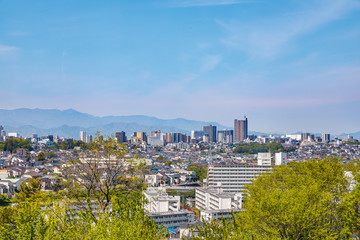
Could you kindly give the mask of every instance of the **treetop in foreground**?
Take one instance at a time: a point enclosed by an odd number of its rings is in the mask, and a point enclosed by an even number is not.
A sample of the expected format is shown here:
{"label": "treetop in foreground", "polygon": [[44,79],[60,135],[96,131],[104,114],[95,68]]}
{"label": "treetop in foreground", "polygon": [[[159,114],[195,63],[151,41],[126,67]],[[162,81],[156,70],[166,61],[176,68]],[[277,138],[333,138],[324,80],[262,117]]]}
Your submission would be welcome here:
{"label": "treetop in foreground", "polygon": [[[348,239],[354,237],[360,237],[360,200],[359,173],[359,162],[351,167],[352,172],[347,172],[345,167],[339,159],[328,158],[317,160],[310,160],[303,162],[294,162],[287,166],[275,167],[271,173],[262,175],[255,179],[252,185],[247,185],[243,206],[246,210],[236,215],[232,221],[214,222],[205,224],[203,228],[199,228],[200,233],[197,239]],[[351,185],[354,181],[358,184],[352,189]]]}

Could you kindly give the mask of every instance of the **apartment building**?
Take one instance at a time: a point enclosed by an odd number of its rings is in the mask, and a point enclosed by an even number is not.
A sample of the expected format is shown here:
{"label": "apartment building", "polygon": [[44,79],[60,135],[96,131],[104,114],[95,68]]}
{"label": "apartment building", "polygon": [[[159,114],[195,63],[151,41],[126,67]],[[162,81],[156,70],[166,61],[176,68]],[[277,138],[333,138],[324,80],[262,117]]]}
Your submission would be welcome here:
{"label": "apartment building", "polygon": [[255,179],[259,174],[265,173],[271,170],[273,166],[269,165],[243,164],[231,165],[222,165],[218,164],[216,165],[210,165],[208,169],[207,186],[210,187],[216,187],[220,184],[224,193],[228,192],[232,193],[243,192],[245,185],[251,184],[251,180]]}

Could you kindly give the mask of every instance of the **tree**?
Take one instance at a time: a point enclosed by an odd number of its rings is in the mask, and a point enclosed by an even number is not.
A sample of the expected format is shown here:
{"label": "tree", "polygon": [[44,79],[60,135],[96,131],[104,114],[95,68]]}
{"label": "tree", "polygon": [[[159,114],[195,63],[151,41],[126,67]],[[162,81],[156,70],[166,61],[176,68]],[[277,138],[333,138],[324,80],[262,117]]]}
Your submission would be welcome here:
{"label": "tree", "polygon": [[3,147],[2,147],[4,151],[7,151],[14,152],[19,148],[23,148],[28,150],[29,151],[33,150],[33,148],[31,146],[31,142],[30,140],[15,138],[10,138],[5,141]]}
{"label": "tree", "polygon": [[41,180],[39,179],[29,178],[27,183],[25,179],[20,185],[20,188],[18,193],[15,194],[16,198],[16,200],[20,202],[25,201],[30,199],[35,200],[33,199],[38,199],[44,197],[44,194],[40,192],[41,184]]}
{"label": "tree", "polygon": [[196,175],[197,179],[198,178],[200,182],[202,182],[204,181],[202,180],[207,178],[207,166],[195,164],[190,164],[187,169],[189,171],[195,171]]}
{"label": "tree", "polygon": [[35,159],[37,160],[35,161],[42,161],[46,160],[46,156],[45,153],[41,152],[40,152]]}
{"label": "tree", "polygon": [[90,144],[88,149],[81,150],[77,159],[73,159],[65,172],[65,178],[68,179],[69,186],[65,194],[71,198],[75,198],[80,202],[84,203],[85,199],[88,203],[87,207],[90,208],[90,203],[99,204],[101,213],[105,213],[110,205],[112,198],[124,193],[127,194],[131,191],[141,191],[145,186],[142,179],[135,176],[143,174],[144,168],[144,164],[140,164],[136,163],[137,157],[131,158],[127,157],[128,152],[123,144],[118,144],[115,139],[110,137],[104,141],[104,136],[98,135]]}
{"label": "tree", "polygon": [[269,152],[273,153],[278,152],[283,150],[284,148],[281,143],[272,142],[272,143],[267,144],[266,148],[267,148]]}
{"label": "tree", "polygon": [[349,192],[349,180],[346,176],[344,167],[338,159],[329,158],[317,160],[309,160],[305,162],[292,163],[287,166],[277,166],[269,173],[262,175],[255,179],[252,185],[247,185],[244,195],[244,211],[237,214],[231,224],[226,224],[219,222],[207,224],[200,230],[200,238],[208,234],[226,239],[342,239],[348,239],[354,236],[359,236],[359,183],[354,191]]}
{"label": "tree", "polygon": [[87,211],[81,211],[68,202],[59,203],[55,202],[45,205],[38,201],[27,201],[20,203],[13,207],[0,208],[0,239],[77,239],[75,240],[85,239],[165,239],[165,231],[158,228],[156,224],[147,217],[142,206],[142,199],[139,194],[135,194],[129,201],[124,196],[120,196],[113,199],[112,204],[112,208],[109,212],[99,215],[96,219]]}
{"label": "tree", "polygon": [[0,195],[0,206],[4,206],[8,205],[10,201],[6,196],[7,195],[1,194]]}

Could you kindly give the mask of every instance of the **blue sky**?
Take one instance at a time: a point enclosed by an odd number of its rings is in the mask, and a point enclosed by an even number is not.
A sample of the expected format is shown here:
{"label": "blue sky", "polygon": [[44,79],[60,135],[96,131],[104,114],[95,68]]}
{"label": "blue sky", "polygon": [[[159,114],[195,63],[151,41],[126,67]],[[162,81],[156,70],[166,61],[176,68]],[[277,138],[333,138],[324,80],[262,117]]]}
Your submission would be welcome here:
{"label": "blue sky", "polygon": [[184,117],[189,119],[215,121],[231,126],[234,118],[242,118],[245,113],[248,117],[250,130],[288,133],[298,131],[342,133],[360,131],[360,0],[307,1],[295,0],[278,1],[258,0],[210,0],[78,1],[32,1],[0,0],[0,108],[9,109],[24,107],[66,109],[71,108],[98,116],[143,114],[164,118]]}

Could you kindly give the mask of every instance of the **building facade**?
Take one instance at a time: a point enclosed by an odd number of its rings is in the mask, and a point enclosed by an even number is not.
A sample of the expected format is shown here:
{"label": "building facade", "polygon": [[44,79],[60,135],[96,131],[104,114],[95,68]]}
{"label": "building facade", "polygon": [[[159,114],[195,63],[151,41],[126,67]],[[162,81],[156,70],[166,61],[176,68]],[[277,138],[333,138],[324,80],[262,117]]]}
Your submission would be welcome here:
{"label": "building facade", "polygon": [[234,142],[243,142],[246,138],[247,140],[248,134],[248,121],[245,115],[244,120],[239,120],[235,119],[234,122]]}
{"label": "building facade", "polygon": [[210,126],[204,126],[203,129],[204,135],[209,137],[209,142],[216,142],[217,129],[216,126],[208,125]]}
{"label": "building facade", "polygon": [[233,130],[219,130],[217,133],[217,142],[226,143],[233,143]]}
{"label": "building facade", "polygon": [[127,141],[126,135],[124,131],[120,131],[122,132],[117,132],[115,133],[115,137],[117,141],[117,143],[126,143]]}
{"label": "building facade", "polygon": [[244,164],[232,165],[223,165],[217,164],[215,165],[210,165],[208,169],[207,186],[210,187],[216,187],[220,185],[224,192],[231,192],[235,193],[239,192],[243,192],[245,185],[250,184],[252,180],[256,178],[259,174],[268,172],[272,169],[271,165],[267,166],[259,165]]}

